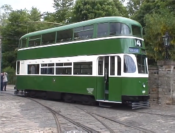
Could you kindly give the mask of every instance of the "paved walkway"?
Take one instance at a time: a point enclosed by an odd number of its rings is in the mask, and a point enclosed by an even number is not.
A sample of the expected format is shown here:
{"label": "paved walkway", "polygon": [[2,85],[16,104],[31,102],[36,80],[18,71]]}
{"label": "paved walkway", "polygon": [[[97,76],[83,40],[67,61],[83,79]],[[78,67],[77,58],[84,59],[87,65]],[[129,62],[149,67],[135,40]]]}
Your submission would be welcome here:
{"label": "paved walkway", "polygon": [[56,133],[56,127],[55,122],[51,113],[46,109],[40,106],[38,106],[38,104],[33,102],[28,99],[22,99],[22,98],[7,94],[5,93],[9,93],[13,94],[14,85],[8,85],[7,87],[7,91],[0,92],[0,133]]}
{"label": "paved walkway", "polygon": [[[166,115],[172,115],[172,117],[168,116],[164,116],[154,115],[142,113],[137,113],[137,111],[132,111],[116,108],[117,109],[104,108],[93,106],[87,106],[70,104],[62,102],[53,101],[45,100],[41,100],[41,102],[49,107],[53,108],[54,110],[58,110],[64,115],[88,126],[92,128],[97,129],[103,133],[107,130],[101,124],[84,112],[83,112],[76,107],[81,107],[88,111],[96,113],[130,124],[142,127],[153,131],[157,133],[174,133],[175,129],[175,106],[152,106],[151,108],[147,109],[140,110],[140,111],[149,112]],[[56,126],[55,121],[52,115],[48,110],[34,102],[28,99],[11,95],[7,93],[14,94],[14,86],[9,84],[6,91],[0,92],[0,133],[56,133]],[[108,126],[115,130],[119,133],[141,133],[134,129],[117,124],[103,119],[103,122],[107,122]],[[70,123],[66,121],[62,118],[59,118],[60,122],[62,126],[62,128],[66,129],[69,127],[74,127]]]}

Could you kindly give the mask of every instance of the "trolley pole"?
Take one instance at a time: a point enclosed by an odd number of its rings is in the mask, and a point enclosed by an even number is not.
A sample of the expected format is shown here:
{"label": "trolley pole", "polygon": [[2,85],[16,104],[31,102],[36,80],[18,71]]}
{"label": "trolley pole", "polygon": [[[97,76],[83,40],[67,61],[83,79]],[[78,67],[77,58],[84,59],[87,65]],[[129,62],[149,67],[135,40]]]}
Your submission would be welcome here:
{"label": "trolley pole", "polygon": [[[2,48],[1,41],[2,37],[0,35],[0,74],[1,74],[1,70],[2,60]],[[0,76],[0,88],[1,86],[1,75]]]}

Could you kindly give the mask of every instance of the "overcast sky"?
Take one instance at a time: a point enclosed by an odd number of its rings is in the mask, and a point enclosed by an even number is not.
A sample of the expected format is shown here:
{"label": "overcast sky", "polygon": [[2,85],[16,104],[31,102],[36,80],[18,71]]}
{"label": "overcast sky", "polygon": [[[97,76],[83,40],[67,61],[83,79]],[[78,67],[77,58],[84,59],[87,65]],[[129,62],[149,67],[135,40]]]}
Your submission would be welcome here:
{"label": "overcast sky", "polygon": [[53,4],[53,0],[0,0],[0,7],[5,4],[11,5],[14,11],[15,10],[19,9],[23,9],[27,8],[25,9],[29,10],[33,7],[32,6],[37,8],[38,9],[42,12],[54,12]]}

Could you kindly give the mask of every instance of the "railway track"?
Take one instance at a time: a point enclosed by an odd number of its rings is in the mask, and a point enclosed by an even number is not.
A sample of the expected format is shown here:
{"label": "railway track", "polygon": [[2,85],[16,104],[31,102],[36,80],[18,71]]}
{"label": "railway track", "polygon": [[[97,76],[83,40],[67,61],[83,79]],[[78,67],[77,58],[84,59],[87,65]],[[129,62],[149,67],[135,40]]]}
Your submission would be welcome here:
{"label": "railway track", "polygon": [[[140,127],[131,125],[123,122],[119,120],[115,120],[105,116],[95,113],[87,111],[79,107],[75,107],[87,113],[93,117],[95,117],[95,115],[108,120],[114,122],[125,126],[128,127],[135,129],[136,129],[145,133],[156,133],[153,131],[149,130],[145,128]],[[113,133],[112,131],[111,133]]]}
{"label": "railway track", "polygon": [[[137,126],[129,124],[120,120],[113,119],[102,115],[100,114],[94,113],[81,108],[76,106],[74,106],[74,107],[79,109],[83,111],[88,114],[94,118],[99,122],[111,133],[115,133],[116,132],[112,129],[106,124],[101,119],[100,121],[99,117],[103,119],[111,121],[115,123],[117,123],[126,127],[132,128],[143,132],[146,133],[155,133],[155,132],[142,127]],[[61,133],[62,129],[61,131],[61,126],[59,122],[59,118],[61,117],[80,128],[87,132],[92,133],[90,132],[94,133],[98,133],[100,131],[95,130],[80,123],[75,121],[76,120],[71,119],[64,115],[59,112],[61,111],[56,111],[45,105],[36,100],[35,100],[32,98],[24,97],[31,100],[35,102],[49,110],[53,115],[54,118],[57,125],[57,129],[58,133]],[[138,111],[134,111],[134,113],[139,113],[152,115],[156,115],[166,117],[175,117],[174,115],[159,114],[150,112]],[[5,92],[7,94],[9,94],[14,96],[13,94]]]}

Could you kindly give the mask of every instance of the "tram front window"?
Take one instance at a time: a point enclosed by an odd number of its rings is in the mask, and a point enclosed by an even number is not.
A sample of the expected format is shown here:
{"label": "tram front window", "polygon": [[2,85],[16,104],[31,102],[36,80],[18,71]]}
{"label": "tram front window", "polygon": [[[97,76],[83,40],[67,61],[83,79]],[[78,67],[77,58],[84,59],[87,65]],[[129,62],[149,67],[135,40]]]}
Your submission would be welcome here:
{"label": "tram front window", "polygon": [[145,55],[137,55],[137,61],[138,69],[138,73],[147,74],[148,73],[147,68],[147,64],[146,59],[147,59]]}
{"label": "tram front window", "polygon": [[134,73],[136,70],[136,66],[134,61],[132,57],[128,55],[124,55],[124,72],[127,73]]}

